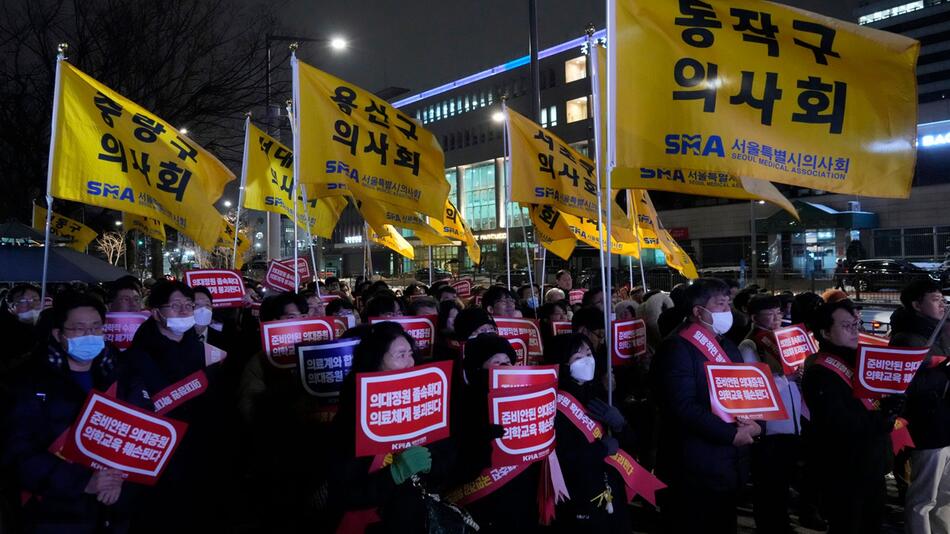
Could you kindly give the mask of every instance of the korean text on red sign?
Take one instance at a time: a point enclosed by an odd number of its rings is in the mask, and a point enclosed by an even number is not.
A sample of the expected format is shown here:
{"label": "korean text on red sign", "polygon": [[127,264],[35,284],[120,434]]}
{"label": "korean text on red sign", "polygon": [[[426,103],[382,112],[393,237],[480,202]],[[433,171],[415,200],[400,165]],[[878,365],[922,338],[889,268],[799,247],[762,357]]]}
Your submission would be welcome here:
{"label": "korean text on red sign", "polygon": [[494,319],[500,336],[507,338],[516,337],[520,335],[527,335],[529,340],[529,355],[533,357],[541,357],[543,354],[543,349],[540,331],[537,320],[530,319],[508,318],[495,317]]}
{"label": "korean text on red sign", "polygon": [[61,453],[68,460],[99,470],[114,468],[127,473],[129,480],[149,485],[155,484],[184,435],[187,427],[184,423],[156,415],[93,391],[88,397],[77,420],[70,430]]}
{"label": "korean text on red sign", "polygon": [[632,363],[635,356],[640,356],[646,354],[647,349],[646,338],[646,326],[644,321],[640,319],[625,321],[611,321],[613,331],[612,335],[613,343],[612,358],[614,365],[622,365]]}
{"label": "korean text on red sign", "polygon": [[543,459],[553,451],[555,446],[555,429],[554,424],[557,411],[557,391],[555,383],[541,386],[495,389],[490,391],[488,400],[491,423],[504,427],[504,433],[502,437],[494,439],[492,443],[492,466],[513,465],[532,462]]}
{"label": "korean text on red sign", "polygon": [[458,298],[469,298],[471,295],[472,285],[472,281],[469,279],[462,279],[452,283],[451,285],[456,291]]}
{"label": "korean text on red sign", "polygon": [[743,364],[718,364],[707,362],[705,364],[712,412],[727,422],[734,422],[737,417],[760,420],[779,420],[787,418],[786,410],[767,365],[763,363]]}
{"label": "korean text on red sign", "polygon": [[906,348],[886,347],[871,345],[859,345],[856,369],[854,380],[854,393],[856,397],[865,398],[875,398],[887,395],[904,393],[930,349],[926,347],[920,348]]}
{"label": "korean text on red sign", "polygon": [[245,289],[242,277],[237,271],[227,270],[208,269],[206,270],[193,270],[185,272],[185,283],[191,287],[202,286],[207,287],[213,298],[213,307],[242,307],[244,302]]}
{"label": "korean text on red sign", "polygon": [[795,325],[776,330],[775,329],[774,333],[779,354],[785,374],[791,374],[799,367],[803,364],[807,356],[817,352],[817,348],[809,332],[805,329],[804,325]]}
{"label": "korean text on red sign", "polygon": [[557,386],[558,380],[558,365],[549,365],[547,366],[507,366],[493,367],[489,369],[489,383],[491,389],[503,389],[549,385]]}
{"label": "korean text on red sign", "polygon": [[333,339],[334,329],[333,325],[325,320],[316,318],[292,319],[264,322],[261,326],[262,345],[265,353],[271,363],[277,368],[291,368],[297,366],[297,357],[295,353],[295,345],[299,343],[309,343]]}
{"label": "korean text on red sign", "polygon": [[376,317],[370,318],[370,324],[374,324],[382,322],[394,322],[400,324],[407,334],[409,334],[415,341],[417,349],[425,356],[431,355],[435,334],[435,325],[437,321],[437,317],[433,315],[425,316],[397,317],[386,318],[384,317]]}
{"label": "korean text on red sign", "polygon": [[111,343],[122,352],[131,346],[134,336],[138,329],[151,315],[147,312],[107,312],[105,324],[103,326],[103,332],[106,343]]}

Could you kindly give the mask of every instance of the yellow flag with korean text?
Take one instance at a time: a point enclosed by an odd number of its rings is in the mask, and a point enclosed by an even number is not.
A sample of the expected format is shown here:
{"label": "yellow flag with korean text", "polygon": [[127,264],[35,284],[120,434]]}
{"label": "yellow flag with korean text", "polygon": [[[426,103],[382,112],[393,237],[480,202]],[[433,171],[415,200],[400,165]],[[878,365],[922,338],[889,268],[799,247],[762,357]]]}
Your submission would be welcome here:
{"label": "yellow flag with korean text", "polygon": [[[595,248],[600,249],[600,241],[599,226],[603,227],[605,225],[598,225],[597,222],[589,219],[576,217],[572,215],[561,212],[561,215],[565,223],[577,239]],[[621,235],[617,235],[617,227],[613,227],[614,232],[610,232],[610,252],[614,254],[639,258],[639,254],[636,242],[636,238],[632,236],[630,231]]]}
{"label": "yellow flag with korean text", "polygon": [[164,226],[159,220],[128,213],[122,213],[123,228],[126,232],[133,231],[137,231],[150,238],[165,242],[166,238]]}
{"label": "yellow flag with korean text", "polygon": [[443,214],[439,217],[429,217],[428,222],[436,231],[440,235],[444,237],[462,242],[465,246],[468,254],[472,261],[476,265],[481,263],[481,254],[480,247],[473,233],[461,214],[451,201],[446,199],[444,203],[444,209]]}
{"label": "yellow flag with korean text", "polygon": [[222,229],[221,215],[212,206],[220,197],[226,183],[234,179],[234,175],[213,155],[155,115],[84,73],[66,61],[58,61],[54,102],[54,119],[51,143],[52,163],[50,170],[51,194],[56,197],[157,219],[189,237],[204,249],[213,247]]}
{"label": "yellow flag with korean text", "polygon": [[293,57],[291,61],[293,73],[293,92],[295,131],[294,150],[301,183],[328,186],[340,183],[358,199],[366,198],[433,217],[440,217],[450,188],[444,173],[444,154],[435,136],[420,126],[417,121],[366,90],[317,69]]}
{"label": "yellow flag with korean text", "polygon": [[370,240],[374,243],[384,246],[411,260],[414,259],[414,248],[399,232],[395,227],[387,224],[380,228],[381,233],[377,233],[376,229],[370,228],[369,233]]}
{"label": "yellow flag with korean text", "polygon": [[[234,245],[234,224],[230,222],[225,218],[223,218],[223,230],[216,242],[215,247],[228,249],[229,251],[233,249]],[[238,236],[236,262],[234,266],[235,269],[240,269],[249,250],[251,245],[251,240],[245,229],[242,229]]]}
{"label": "yellow flag with korean text", "polygon": [[644,249],[655,249],[660,247],[659,238],[660,226],[659,219],[654,206],[648,192],[644,190],[628,190],[629,196],[633,209],[629,209],[628,215],[635,220],[637,232],[640,239],[640,246]]}
{"label": "yellow flag with korean text", "polygon": [[689,256],[672,237],[667,230],[663,229],[659,233],[660,246],[666,258],[666,262],[668,266],[678,271],[685,277],[689,279],[695,279],[699,277],[696,267],[692,260]]}
{"label": "yellow flag with korean text", "polygon": [[355,201],[358,210],[372,228],[379,229],[388,224],[397,228],[408,229],[426,246],[450,245],[453,241],[440,235],[428,223],[425,217],[415,213],[407,212],[395,207],[386,205],[369,199]]}
{"label": "yellow flag with korean text", "polygon": [[567,261],[575,249],[577,240],[558,210],[550,205],[531,205],[530,210],[530,217],[540,244],[550,252]]}
{"label": "yellow flag with korean text", "polygon": [[616,168],[612,179],[618,187],[672,190],[685,193],[708,194],[710,189],[734,190],[743,176],[837,193],[892,198],[908,198],[916,162],[917,100],[916,63],[921,43],[911,38],[849,23],[773,2],[754,0],[711,0],[688,2],[645,0],[614,0],[616,19],[610,53],[616,56]]}
{"label": "yellow flag with korean text", "polygon": [[[293,153],[284,145],[254,125],[248,117],[246,121],[245,153],[242,166],[244,189],[243,207],[282,214],[293,220],[294,209],[293,202],[294,181],[293,176]],[[312,235],[330,239],[347,201],[342,196],[320,197],[313,187],[307,189],[306,204],[302,193],[298,194],[298,226],[305,227],[309,225]]]}
{"label": "yellow flag with korean text", "polygon": [[[50,221],[50,233],[63,239],[65,244],[76,251],[83,252],[86,248],[98,235],[96,231],[75,220],[53,212]],[[47,210],[41,206],[33,205],[33,229],[45,233]]]}

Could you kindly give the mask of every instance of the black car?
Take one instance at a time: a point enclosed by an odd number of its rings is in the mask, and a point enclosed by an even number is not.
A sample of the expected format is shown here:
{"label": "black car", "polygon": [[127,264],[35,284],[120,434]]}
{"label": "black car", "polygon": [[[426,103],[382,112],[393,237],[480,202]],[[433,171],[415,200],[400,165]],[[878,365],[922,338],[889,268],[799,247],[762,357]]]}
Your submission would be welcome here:
{"label": "black car", "polygon": [[[432,282],[445,279],[450,279],[454,276],[450,272],[437,268],[433,268],[432,273]],[[425,268],[416,271],[414,278],[419,282],[427,284],[429,283],[429,269]]]}
{"label": "black car", "polygon": [[925,270],[904,259],[871,259],[858,261],[844,276],[849,284],[854,286],[856,290],[866,292],[884,289],[901,289],[911,282],[919,280],[930,280],[940,283],[940,275]]}

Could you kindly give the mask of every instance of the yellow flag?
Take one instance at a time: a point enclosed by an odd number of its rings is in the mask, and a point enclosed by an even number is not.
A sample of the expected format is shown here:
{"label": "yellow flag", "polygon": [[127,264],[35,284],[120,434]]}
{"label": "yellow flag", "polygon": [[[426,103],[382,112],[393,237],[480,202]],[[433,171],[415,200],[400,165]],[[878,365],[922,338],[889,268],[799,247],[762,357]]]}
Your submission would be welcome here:
{"label": "yellow flag", "polygon": [[659,235],[661,248],[666,258],[667,265],[678,271],[685,277],[689,279],[695,279],[699,277],[696,267],[692,260],[688,255],[678,244],[672,237],[667,230],[663,229]]}
{"label": "yellow flag", "polygon": [[444,210],[442,215],[437,218],[433,217],[429,218],[428,222],[436,231],[441,236],[460,241],[466,246],[466,250],[474,264],[480,264],[480,248],[470,228],[451,201],[446,199],[444,203]]}
{"label": "yellow flag", "polygon": [[128,213],[122,213],[123,227],[126,232],[135,230],[151,238],[164,242],[166,241],[166,235],[164,225],[159,220]]}
{"label": "yellow flag", "polygon": [[[293,202],[294,181],[293,176],[293,154],[287,147],[258,128],[247,119],[243,168],[244,194],[243,207],[282,214],[293,220],[294,209]],[[320,193],[308,188],[307,203],[303,204],[303,195],[298,193],[298,226],[303,227],[309,226],[313,235],[329,239],[346,205],[346,199],[339,197],[320,198]]]}
{"label": "yellow flag", "polygon": [[418,122],[362,88],[323,72],[293,57],[292,62],[296,131],[295,150],[301,183],[330,185],[342,183],[357,198],[367,198],[433,217],[441,217],[449,186],[444,173],[444,155],[434,135],[420,126]]}
{"label": "yellow flag", "polygon": [[54,134],[51,141],[52,163],[50,171],[51,194],[56,197],[157,219],[188,236],[204,249],[213,247],[221,230],[221,217],[212,204],[219,199],[227,182],[234,179],[233,174],[211,154],[164,121],[63,60],[58,62],[54,106]]}
{"label": "yellow flag", "polygon": [[[50,225],[50,233],[63,239],[68,246],[73,249],[80,252],[84,251],[91,241],[97,237],[97,232],[79,222],[72,219],[53,212],[51,216]],[[33,205],[33,228],[40,232],[45,232],[47,210],[41,206]]]}
{"label": "yellow flag", "polygon": [[647,191],[643,190],[628,190],[633,209],[629,210],[629,216],[636,219],[637,232],[640,238],[640,246],[644,249],[655,249],[660,247],[659,234],[660,230],[659,219],[654,206]]}
{"label": "yellow flag", "polygon": [[920,43],[904,36],[864,27],[775,3],[756,0],[710,0],[691,2],[644,0],[615,0],[616,19],[613,48],[616,59],[617,168],[623,169],[613,180],[627,188],[663,183],[685,192],[721,183],[732,184],[742,176],[840,193],[895,198],[909,196],[916,157],[917,94],[915,69]]}
{"label": "yellow flag", "polygon": [[[224,249],[232,250],[234,246],[234,224],[230,223],[226,218],[223,218],[223,229],[216,242],[215,247],[226,248]],[[236,262],[234,266],[235,269],[240,269],[244,262],[244,259],[251,245],[251,240],[245,229],[242,229],[238,236]]]}
{"label": "yellow flag", "polygon": [[[593,247],[600,249],[600,236],[597,222],[589,219],[576,217],[572,215],[561,212],[561,215],[568,227],[577,239]],[[611,233],[610,240],[611,253],[619,255],[630,256],[638,258],[639,256],[635,239],[629,233],[629,231],[621,236],[617,236],[617,228],[615,227]],[[626,238],[628,241],[621,240]]]}
{"label": "yellow flag", "polygon": [[424,216],[404,211],[393,206],[389,206],[369,199],[355,201],[358,210],[371,227],[382,233],[379,229],[388,224],[398,228],[410,229],[425,245],[451,245],[451,240],[440,235],[429,225]]}
{"label": "yellow flag", "polygon": [[387,224],[380,229],[382,233],[377,233],[374,229],[370,228],[370,239],[372,242],[386,247],[411,260],[414,259],[414,248],[393,226]]}
{"label": "yellow flag", "polygon": [[576,247],[576,238],[562,217],[560,212],[550,205],[533,205],[530,209],[530,217],[540,244],[549,251],[564,260],[568,260]]}

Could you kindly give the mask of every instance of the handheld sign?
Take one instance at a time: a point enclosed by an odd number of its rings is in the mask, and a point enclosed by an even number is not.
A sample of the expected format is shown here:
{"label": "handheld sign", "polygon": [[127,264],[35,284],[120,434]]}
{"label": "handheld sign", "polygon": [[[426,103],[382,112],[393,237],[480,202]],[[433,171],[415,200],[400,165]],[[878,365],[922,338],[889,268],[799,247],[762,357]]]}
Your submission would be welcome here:
{"label": "handheld sign", "polygon": [[636,356],[641,356],[647,353],[646,342],[646,326],[644,321],[639,319],[624,321],[611,321],[613,343],[612,360],[614,365],[625,365],[633,363]]}
{"label": "handheld sign", "polygon": [[92,391],[87,398],[78,418],[70,430],[61,453],[67,460],[99,470],[114,468],[126,473],[130,481],[151,485],[156,483],[186,431],[187,424],[154,414],[96,392]]}
{"label": "handheld sign", "polygon": [[504,427],[504,436],[492,440],[492,466],[507,466],[533,462],[547,457],[555,448],[555,431],[554,424],[557,411],[557,384],[550,383],[546,385],[490,390],[488,399],[489,405],[490,423]]}
{"label": "handheld sign", "polygon": [[890,341],[886,338],[861,332],[863,333],[859,333],[859,343],[864,345],[883,346],[888,346]]}
{"label": "handheld sign", "polygon": [[239,272],[233,270],[211,269],[191,270],[185,272],[184,276],[186,284],[191,287],[202,286],[207,287],[212,296],[213,308],[242,307],[244,302],[245,288],[243,280]]}
{"label": "handheld sign", "polygon": [[[302,257],[297,257],[297,272],[300,283],[303,284],[312,280],[312,275],[309,264],[306,259]],[[277,261],[280,263],[290,271],[292,277],[294,268],[294,262],[293,258],[292,258]]]}
{"label": "handheld sign", "polygon": [[471,279],[461,279],[450,284],[455,289],[458,297],[461,298],[467,298],[471,297],[471,292],[473,285]]}
{"label": "handheld sign", "polygon": [[380,317],[374,317],[370,318],[370,324],[376,324],[382,322],[394,322],[400,324],[407,334],[409,334],[415,341],[417,348],[423,356],[431,356],[435,336],[437,316],[433,315],[421,316],[391,317],[390,318]]}
{"label": "handheld sign", "polygon": [[333,325],[325,319],[317,318],[307,318],[305,319],[293,319],[264,322],[261,326],[262,346],[265,353],[271,364],[278,368],[294,368],[297,364],[297,359],[294,348],[296,344],[323,341],[333,339],[334,329]]}
{"label": "handheld sign", "polygon": [[568,294],[569,304],[573,306],[574,305],[582,303],[583,297],[587,290],[585,289],[572,289]]}
{"label": "handheld sign", "polygon": [[803,325],[799,324],[779,329],[774,331],[775,342],[785,375],[793,374],[804,362],[807,356],[819,351],[811,334]]}
{"label": "handheld sign", "polygon": [[489,379],[490,389],[503,389],[549,385],[557,386],[558,380],[558,366],[553,364],[548,366],[502,366],[489,368]]}
{"label": "handheld sign", "polygon": [[351,371],[354,348],[361,342],[358,338],[342,339],[297,345],[298,368],[303,387],[308,394],[330,403],[335,403],[338,399],[344,378]]}
{"label": "handheld sign", "polygon": [[357,402],[356,409],[356,456],[371,456],[399,451],[412,446],[422,446],[449,437],[449,406],[452,366],[452,361],[442,361],[401,371],[362,373],[356,375]]}
{"label": "handheld sign", "polygon": [[853,386],[855,396],[859,398],[877,398],[887,395],[904,393],[929,351],[929,347],[917,348],[900,348],[871,345],[859,345],[857,362]]}
{"label": "handheld sign", "polygon": [[500,336],[507,338],[515,337],[521,335],[527,334],[529,342],[529,356],[539,358],[543,356],[543,348],[541,335],[537,320],[532,319],[514,318],[505,318],[495,317],[494,320]]}
{"label": "handheld sign", "polygon": [[711,410],[725,422],[734,422],[737,417],[760,420],[781,420],[787,418],[787,413],[768,366],[763,363],[739,364],[721,364],[706,362],[705,366],[709,391]]}
{"label": "handheld sign", "polygon": [[294,292],[296,288],[293,269],[278,261],[270,261],[262,283],[265,287],[281,292]]}
{"label": "handheld sign", "polygon": [[103,332],[106,343],[112,343],[118,350],[123,351],[127,349],[131,346],[134,336],[138,329],[151,315],[147,312],[107,312],[105,324],[103,326]]}
{"label": "handheld sign", "polygon": [[551,323],[552,325],[553,333],[556,337],[556,335],[567,334],[572,333],[572,323],[569,321],[556,321]]}
{"label": "handheld sign", "polygon": [[534,365],[536,358],[531,358],[529,354],[529,341],[527,335],[516,335],[511,337],[506,338],[509,343],[515,352],[516,356],[516,365]]}

